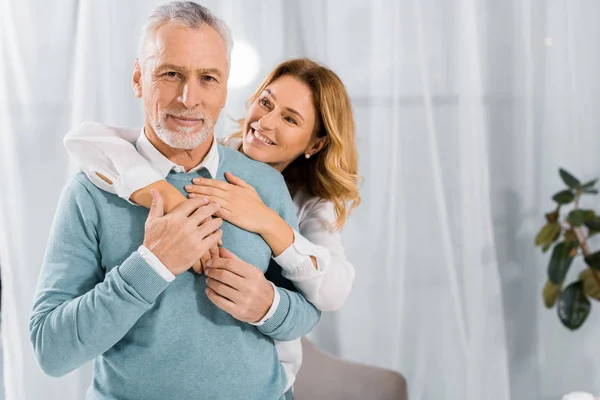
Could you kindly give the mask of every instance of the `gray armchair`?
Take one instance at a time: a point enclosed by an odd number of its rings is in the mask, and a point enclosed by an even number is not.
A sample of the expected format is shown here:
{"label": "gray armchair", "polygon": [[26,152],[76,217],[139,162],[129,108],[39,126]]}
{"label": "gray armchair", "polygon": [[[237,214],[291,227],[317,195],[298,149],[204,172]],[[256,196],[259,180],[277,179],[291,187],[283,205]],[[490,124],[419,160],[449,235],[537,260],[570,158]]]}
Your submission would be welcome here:
{"label": "gray armchair", "polygon": [[303,349],[303,362],[294,387],[294,400],[408,400],[406,381],[402,375],[393,371],[345,361],[334,357],[319,350],[304,337],[302,341]]}

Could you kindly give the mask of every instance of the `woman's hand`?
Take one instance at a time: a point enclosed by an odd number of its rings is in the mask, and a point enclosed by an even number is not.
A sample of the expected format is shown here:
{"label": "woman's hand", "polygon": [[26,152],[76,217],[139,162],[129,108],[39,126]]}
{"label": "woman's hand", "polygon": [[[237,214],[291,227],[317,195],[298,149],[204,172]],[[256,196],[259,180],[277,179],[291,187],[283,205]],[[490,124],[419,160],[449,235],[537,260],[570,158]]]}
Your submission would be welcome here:
{"label": "woman's hand", "polygon": [[265,205],[256,191],[253,187],[229,172],[226,172],[225,177],[229,183],[217,180],[204,178],[195,178],[193,181],[194,185],[189,185],[184,188],[189,194],[190,198],[203,196],[208,198],[212,202],[219,204],[221,210],[215,215],[233,224],[248,231],[260,234],[269,226],[269,222],[273,217],[274,212]]}

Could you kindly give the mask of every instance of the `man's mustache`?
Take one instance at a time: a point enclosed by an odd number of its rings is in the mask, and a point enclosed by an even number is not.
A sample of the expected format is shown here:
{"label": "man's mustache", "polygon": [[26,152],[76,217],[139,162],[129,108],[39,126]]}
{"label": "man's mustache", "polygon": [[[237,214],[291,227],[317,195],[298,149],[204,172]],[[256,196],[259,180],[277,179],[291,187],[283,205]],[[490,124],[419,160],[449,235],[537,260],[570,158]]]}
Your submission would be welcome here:
{"label": "man's mustache", "polygon": [[187,109],[177,109],[173,110],[164,111],[161,113],[163,118],[169,115],[176,117],[191,119],[195,119],[209,121],[211,120],[204,114],[200,112]]}

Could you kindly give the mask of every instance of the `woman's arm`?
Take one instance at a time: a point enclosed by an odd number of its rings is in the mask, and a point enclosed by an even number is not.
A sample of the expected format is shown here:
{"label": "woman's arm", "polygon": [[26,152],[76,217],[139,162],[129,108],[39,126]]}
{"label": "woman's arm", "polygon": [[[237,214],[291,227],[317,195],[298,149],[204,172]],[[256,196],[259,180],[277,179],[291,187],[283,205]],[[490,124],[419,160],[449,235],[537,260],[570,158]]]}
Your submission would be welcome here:
{"label": "woman's arm", "polygon": [[[270,209],[266,214],[268,217],[264,219],[263,225],[257,233],[261,235],[263,239],[270,247],[274,256],[278,256],[294,243],[295,234],[293,229],[273,210]],[[317,266],[315,261],[314,267],[316,270]]]}
{"label": "woman's arm", "polygon": [[152,199],[151,190],[154,189],[161,193],[164,200],[165,213],[168,213],[178,205],[186,200],[186,197],[172,185],[163,179],[137,190],[131,194],[130,200],[134,203],[150,209]]}
{"label": "woman's arm", "polygon": [[113,127],[93,122],[84,122],[77,128],[69,132],[64,139],[64,143],[70,155],[79,167],[87,176],[94,185],[103,190],[117,195],[124,199],[143,206],[149,209],[152,202],[151,195],[151,189],[159,190],[165,201],[165,211],[169,212],[186,199],[177,189],[168,183],[151,167],[146,159],[138,153],[135,144],[140,134],[140,130]]}
{"label": "woman's arm", "polygon": [[[317,201],[299,223],[299,232],[293,232],[293,242],[280,254],[273,259],[282,267],[284,277],[290,280],[303,295],[321,311],[335,311],[342,307],[350,292],[355,278],[355,271],[353,265],[346,260],[340,233],[332,228],[335,218],[332,202]],[[275,237],[275,230],[269,234]]]}
{"label": "woman's arm", "polygon": [[113,127],[93,122],[85,122],[67,134],[64,139],[64,144],[79,169],[83,171],[94,185],[103,190],[117,195],[129,201],[131,194],[137,190],[163,179],[149,164],[145,158],[139,154],[134,145],[140,134],[139,130]]}
{"label": "woman's arm", "polygon": [[221,208],[216,215],[241,228],[261,235],[267,244],[271,247],[275,260],[282,268],[284,277],[293,282],[295,287],[312,303],[321,311],[333,311],[339,309],[345,301],[353,284],[355,272],[353,266],[346,260],[339,232],[332,229],[335,217],[332,203],[312,198],[305,208],[307,212],[299,223],[299,233],[294,231],[277,213],[266,206],[254,188],[239,178],[228,172],[224,175],[229,183],[205,178],[195,178],[192,185],[188,185],[185,189],[190,193],[189,197],[204,196],[219,204]]}
{"label": "woman's arm", "polygon": [[[136,149],[135,144],[140,134],[139,130],[113,127],[93,122],[84,122],[77,128],[69,132],[64,139],[64,144],[70,155],[92,183],[102,190],[115,194],[126,200],[150,209],[152,202],[151,189],[159,190],[164,200],[164,209],[167,214],[187,198],[166,181],[152,168],[148,162]],[[210,253],[202,257],[202,263],[214,255],[217,249],[213,248]],[[202,272],[202,265],[198,261],[193,267],[197,273]]]}

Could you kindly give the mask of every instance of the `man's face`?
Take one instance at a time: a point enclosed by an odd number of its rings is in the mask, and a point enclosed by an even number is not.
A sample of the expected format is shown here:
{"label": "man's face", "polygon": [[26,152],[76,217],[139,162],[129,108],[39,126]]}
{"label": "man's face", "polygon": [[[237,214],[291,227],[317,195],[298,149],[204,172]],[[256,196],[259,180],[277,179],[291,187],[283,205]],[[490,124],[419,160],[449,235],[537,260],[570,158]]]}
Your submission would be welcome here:
{"label": "man's face", "polygon": [[133,79],[135,93],[138,98],[143,98],[146,121],[162,141],[171,147],[182,149],[193,149],[201,145],[213,132],[215,123],[226,101],[228,72],[227,51],[224,41],[212,27],[205,25],[198,29],[188,28],[169,22],[158,29],[153,40],[148,43],[146,60],[139,60],[143,65],[136,64]]}

